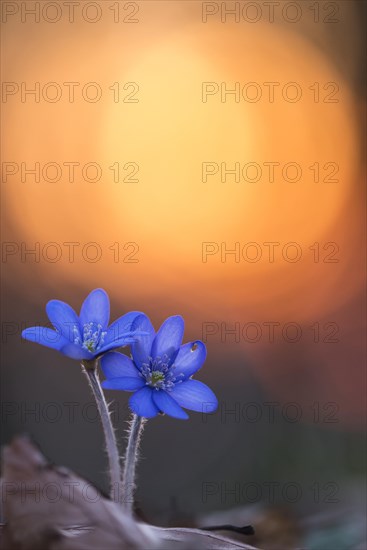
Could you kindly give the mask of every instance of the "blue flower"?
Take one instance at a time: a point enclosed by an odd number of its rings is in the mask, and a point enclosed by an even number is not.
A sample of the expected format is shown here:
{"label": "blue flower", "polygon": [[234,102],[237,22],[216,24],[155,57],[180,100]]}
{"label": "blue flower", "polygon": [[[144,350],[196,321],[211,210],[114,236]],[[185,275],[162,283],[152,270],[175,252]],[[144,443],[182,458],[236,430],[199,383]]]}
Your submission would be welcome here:
{"label": "blue flower", "polygon": [[94,289],[83,302],[79,316],[68,304],[58,300],[52,300],[46,304],[46,312],[55,330],[44,327],[34,327],[23,330],[22,337],[28,340],[56,350],[69,357],[79,360],[91,360],[112,349],[130,344],[136,340],[135,325],[142,314],[138,312],[130,312],[116,320],[108,327],[110,312],[110,304],[108,294],[102,289]]}
{"label": "blue flower", "polygon": [[148,317],[144,315],[139,320],[139,330],[144,331],[145,335],[139,337],[131,346],[132,358],[117,352],[110,352],[101,359],[101,367],[107,379],[102,384],[102,388],[131,391],[135,392],[131,397],[129,401],[130,408],[139,416],[150,418],[155,416],[162,412],[179,419],[187,419],[188,415],[182,408],[207,413],[215,411],[218,404],[216,397],[210,388],[201,382],[191,379],[192,375],[201,368],[206,358],[206,347],[200,340],[181,345],[184,331],[184,322],[181,316],[174,316],[167,319],[156,333]]}

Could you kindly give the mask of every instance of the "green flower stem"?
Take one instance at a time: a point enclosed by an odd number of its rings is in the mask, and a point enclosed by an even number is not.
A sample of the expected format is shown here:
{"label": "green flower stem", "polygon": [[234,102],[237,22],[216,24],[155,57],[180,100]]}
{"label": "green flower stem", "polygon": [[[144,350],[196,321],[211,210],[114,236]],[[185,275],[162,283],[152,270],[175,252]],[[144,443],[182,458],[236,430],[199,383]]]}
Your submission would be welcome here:
{"label": "green flower stem", "polygon": [[110,498],[116,502],[121,502],[122,491],[121,472],[120,458],[117,446],[115,434],[107,404],[101,387],[97,371],[98,359],[91,361],[82,361],[82,370],[86,375],[97,405],[103,428],[109,465],[110,485]]}
{"label": "green flower stem", "polygon": [[122,484],[122,504],[127,514],[131,516],[133,515],[133,510],[135,486],[136,467],[138,459],[138,454],[139,446],[146,419],[135,414],[133,414],[130,424],[127,448],[125,457]]}

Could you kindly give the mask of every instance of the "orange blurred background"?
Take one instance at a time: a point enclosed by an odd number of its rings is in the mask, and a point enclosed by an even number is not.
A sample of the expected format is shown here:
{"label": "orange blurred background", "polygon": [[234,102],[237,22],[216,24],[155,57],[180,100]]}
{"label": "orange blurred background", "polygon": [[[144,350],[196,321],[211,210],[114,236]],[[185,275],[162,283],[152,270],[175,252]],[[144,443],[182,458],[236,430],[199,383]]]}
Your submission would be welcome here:
{"label": "orange blurred background", "polygon": [[[22,102],[21,91],[3,96],[3,160],[18,168],[3,166],[3,196],[8,224],[3,233],[5,242],[24,242],[31,249],[40,242],[41,252],[39,264],[29,255],[23,263],[20,253],[6,254],[4,274],[12,285],[26,282],[23,297],[36,303],[54,296],[70,301],[69,286],[81,289],[80,294],[98,285],[108,289],[113,300],[128,309],[143,308],[159,318],[180,310],[186,315],[189,334],[198,334],[204,323],[293,322],[309,327],[315,323],[338,322],[341,344],[307,346],[309,376],[317,381],[317,393],[332,390],[348,415],[360,412],[359,385],[346,376],[351,367],[359,377],[358,361],[363,357],[359,329],[358,302],[363,283],[360,212],[363,196],[360,138],[360,118],[364,108],[352,80],[358,70],[359,37],[357,33],[341,53],[327,34],[351,28],[358,13],[340,3],[339,24],[315,24],[311,10],[304,9],[301,21],[292,25],[275,13],[275,22],[270,24],[263,6],[263,20],[253,24],[227,16],[223,25],[218,15],[209,15],[203,24],[200,2],[142,2],[136,24],[113,24],[104,4],[102,19],[94,25],[78,18],[71,24],[66,16],[54,24],[27,16],[27,25],[20,22],[21,14],[9,15],[3,27],[3,81],[34,88],[37,81],[41,90],[39,104],[30,93]],[[242,341],[242,353],[275,392],[280,368],[284,377],[297,375],[298,361],[274,361],[274,348],[263,338],[255,346]],[[231,175],[222,183],[219,174],[202,181],[202,162],[236,164],[257,163],[262,168],[259,182],[237,181]],[[255,81],[262,97],[255,103],[227,94],[223,103],[219,92],[202,100],[202,82],[224,83],[228,90]],[[257,242],[263,257],[256,263],[228,254],[221,262],[220,248],[234,249],[236,241],[242,249],[247,242]],[[46,180],[55,177],[52,167],[38,184],[30,173],[22,178],[21,162],[30,170],[37,163],[57,162],[63,173],[55,183]],[[83,181],[80,165],[97,162],[103,172],[99,182]],[[81,88],[89,82],[97,82],[104,94],[95,104],[82,98]],[[281,252],[288,242],[297,242],[303,253],[299,262],[284,261]],[[56,82],[63,93],[58,103],[44,100],[41,89],[49,82]],[[102,255],[96,263],[82,258],[81,248],[89,242],[97,242]],[[282,90],[288,82],[297,82],[303,95],[298,102],[285,101]],[[289,162],[297,163],[303,171],[299,181],[284,179],[280,170]],[[219,251],[202,262],[202,247],[205,242],[217,243]],[[227,354],[219,338],[211,338],[211,356]],[[331,241],[340,249],[329,264],[323,260],[336,249],[333,244],[323,252],[322,247]],[[74,103],[69,103],[67,82],[76,82]],[[120,162],[120,180],[115,184],[110,166]],[[137,165],[136,183],[120,181]],[[65,162],[78,162],[73,183]],[[76,242],[75,261],[70,263],[70,249],[62,243]],[[276,242],[274,262],[270,264],[268,242]],[[322,255],[317,264],[311,246],[318,242]],[[337,163],[338,172],[331,183],[323,181]],[[58,242],[58,249],[46,249],[46,259],[41,255],[44,244]],[[268,162],[275,162],[274,182],[269,182]],[[313,164],[319,162],[320,182],[315,182]],[[273,103],[270,99],[269,82],[276,83]],[[119,82],[119,101],[115,103],[117,88],[108,89]],[[53,97],[54,89],[46,87],[46,97]],[[316,103],[316,93],[314,83],[318,83],[320,98]],[[127,103],[120,100],[132,96],[137,102]],[[46,261],[56,255],[61,252],[60,261]],[[45,13],[50,20],[55,16],[51,9]],[[248,88],[248,98],[259,92]],[[290,388],[295,396],[303,389]],[[86,177],[94,178],[93,168]],[[257,178],[250,170],[248,179]]]}

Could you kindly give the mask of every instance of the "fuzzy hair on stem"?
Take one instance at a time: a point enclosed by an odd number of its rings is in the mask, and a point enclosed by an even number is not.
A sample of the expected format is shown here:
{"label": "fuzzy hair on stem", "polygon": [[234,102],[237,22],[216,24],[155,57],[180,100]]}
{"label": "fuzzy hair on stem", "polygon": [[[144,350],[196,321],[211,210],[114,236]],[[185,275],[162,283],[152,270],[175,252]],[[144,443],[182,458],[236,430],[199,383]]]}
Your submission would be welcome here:
{"label": "fuzzy hair on stem", "polygon": [[136,484],[135,480],[137,463],[139,458],[139,447],[146,419],[135,414],[133,414],[132,419],[128,422],[129,426],[127,431],[128,435],[128,442],[124,461],[124,465],[122,483],[122,504],[125,511],[129,516],[133,516],[134,495]]}
{"label": "fuzzy hair on stem", "polygon": [[123,494],[122,488],[120,456],[118,450],[114,429],[111,421],[110,412],[101,387],[97,371],[98,359],[91,361],[82,361],[82,369],[86,376],[94,396],[104,432],[105,442],[109,465],[110,489],[110,496],[113,501],[121,503]]}

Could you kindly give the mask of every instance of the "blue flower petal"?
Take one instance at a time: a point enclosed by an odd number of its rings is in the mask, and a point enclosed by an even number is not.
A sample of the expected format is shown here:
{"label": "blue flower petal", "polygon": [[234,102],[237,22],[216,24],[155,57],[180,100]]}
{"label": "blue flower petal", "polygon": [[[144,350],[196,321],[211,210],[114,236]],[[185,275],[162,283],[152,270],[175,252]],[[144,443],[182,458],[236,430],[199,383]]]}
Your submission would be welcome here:
{"label": "blue flower petal", "polygon": [[87,296],[82,305],[80,313],[80,323],[82,328],[84,324],[93,323],[100,324],[103,330],[106,330],[109,322],[110,308],[109,298],[106,292],[102,289],[95,289]]}
{"label": "blue flower petal", "polygon": [[116,320],[108,327],[106,335],[104,341],[106,345],[119,341],[125,337],[125,335],[131,335],[136,329],[140,318],[145,315],[140,312],[133,311],[126,314],[122,316]]}
{"label": "blue flower petal", "polygon": [[46,306],[46,311],[49,319],[57,331],[62,332],[60,333],[71,342],[74,342],[75,336],[75,328],[77,332],[77,336],[81,337],[80,332],[79,318],[73,308],[66,303],[58,300],[50,300]]}
{"label": "blue flower petal", "polygon": [[155,335],[155,331],[153,326],[150,320],[146,315],[142,314],[137,321],[136,326],[138,331],[142,331],[147,333],[147,334],[139,336],[135,342],[131,346],[131,350],[133,358],[135,363],[140,370],[143,364],[148,362],[148,359],[151,355],[152,345]]}
{"label": "blue flower petal", "polygon": [[184,319],[180,316],[171,316],[161,326],[156,335],[152,347],[152,358],[161,357],[167,355],[169,359],[168,364],[172,364],[176,356],[181,345],[184,331]]}
{"label": "blue flower petal", "polygon": [[142,380],[137,369],[130,358],[127,357],[127,356],[117,352],[110,352],[102,357],[101,362],[101,367],[103,372],[107,379],[125,377],[125,376],[138,378]]}
{"label": "blue flower petal", "polygon": [[174,388],[170,391],[170,395],[177,401],[179,405],[187,409],[199,412],[208,413],[214,412],[217,409],[218,403],[216,396],[208,386],[201,382],[196,380],[187,380],[174,386]]}
{"label": "blue flower petal", "polygon": [[134,391],[139,389],[145,386],[145,381],[140,377],[133,377],[125,376],[123,377],[115,378],[103,381],[101,386],[105,389],[110,389],[130,391]]}
{"label": "blue flower petal", "polygon": [[172,417],[180,419],[188,419],[189,417],[187,414],[169,394],[163,390],[159,390],[157,391],[153,391],[153,400],[155,404],[159,409],[161,411]]}
{"label": "blue flower petal", "polygon": [[153,401],[153,391],[150,387],[146,386],[132,395],[129,400],[129,405],[133,412],[139,416],[147,418],[151,418],[157,416],[159,410],[156,406]]}
{"label": "blue flower petal", "polygon": [[96,356],[97,355],[101,355],[111,350],[126,346],[136,341],[137,336],[133,333],[128,333],[131,335],[127,335],[124,337],[104,345],[102,347],[98,348]]}
{"label": "blue flower petal", "polygon": [[185,380],[191,376],[197,371],[201,368],[205,361],[207,353],[205,344],[200,341],[195,341],[181,346],[174,362],[175,371],[175,375],[184,374]]}
{"label": "blue flower petal", "polygon": [[22,337],[27,340],[59,351],[68,341],[64,336],[50,328],[43,327],[37,326],[39,327],[31,327],[26,329],[22,331]]}
{"label": "blue flower petal", "polygon": [[60,348],[61,353],[73,359],[78,360],[92,360],[97,355],[90,352],[84,348],[79,345],[68,342],[64,346]]}

